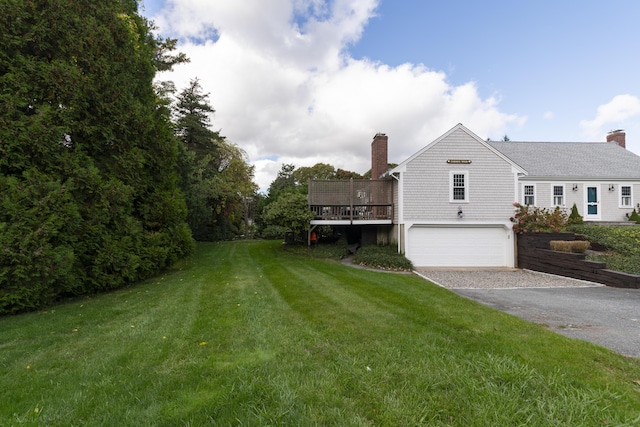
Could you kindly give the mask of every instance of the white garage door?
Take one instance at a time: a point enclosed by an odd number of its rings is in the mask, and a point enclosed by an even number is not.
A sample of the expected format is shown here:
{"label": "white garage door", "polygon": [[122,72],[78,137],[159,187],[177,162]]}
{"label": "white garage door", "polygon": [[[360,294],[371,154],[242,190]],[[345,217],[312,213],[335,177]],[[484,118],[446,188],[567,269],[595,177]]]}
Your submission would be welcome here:
{"label": "white garage door", "polygon": [[511,242],[504,227],[426,227],[414,226],[409,229],[407,255],[415,266],[434,267],[501,267],[508,266],[507,260],[508,246]]}

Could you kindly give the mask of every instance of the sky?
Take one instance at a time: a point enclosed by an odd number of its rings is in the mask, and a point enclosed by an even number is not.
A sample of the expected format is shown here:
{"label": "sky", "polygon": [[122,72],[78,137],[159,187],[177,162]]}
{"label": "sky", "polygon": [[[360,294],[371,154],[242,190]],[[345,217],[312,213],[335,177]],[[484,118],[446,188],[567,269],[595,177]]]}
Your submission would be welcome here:
{"label": "sky", "polygon": [[501,140],[506,134],[511,141],[604,142],[609,130],[625,129],[628,150],[640,155],[640,3],[636,0],[484,0],[141,0],[140,13],[154,22],[159,36],[179,39],[178,50],[185,53],[192,62],[175,66],[173,71],[158,73],[157,80],[172,80],[180,91],[197,77],[216,112],[212,116],[213,128],[246,152],[261,191],[265,191],[283,164],[308,167],[320,162],[363,174],[371,167],[370,143],[377,132],[388,134],[390,163],[400,163],[460,122],[483,139]]}

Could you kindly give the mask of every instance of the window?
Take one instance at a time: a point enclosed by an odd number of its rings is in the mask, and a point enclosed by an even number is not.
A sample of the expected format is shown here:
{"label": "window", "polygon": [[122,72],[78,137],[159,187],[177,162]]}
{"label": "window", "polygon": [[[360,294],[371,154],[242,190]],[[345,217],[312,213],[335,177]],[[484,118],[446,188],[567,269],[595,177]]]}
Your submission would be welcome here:
{"label": "window", "polygon": [[524,192],[523,190],[524,198],[524,204],[527,205],[535,206],[535,186],[533,185],[524,185]]}
{"label": "window", "polygon": [[450,171],[450,202],[468,202],[468,174],[466,171],[462,172],[454,171]]}
{"label": "window", "polygon": [[632,205],[632,201],[631,186],[620,186],[620,192],[621,196],[620,201],[620,207],[631,207]]}
{"label": "window", "polygon": [[553,186],[553,205],[556,206],[564,206],[564,186]]}
{"label": "window", "polygon": [[464,174],[453,174],[453,200],[465,200],[465,178]]}

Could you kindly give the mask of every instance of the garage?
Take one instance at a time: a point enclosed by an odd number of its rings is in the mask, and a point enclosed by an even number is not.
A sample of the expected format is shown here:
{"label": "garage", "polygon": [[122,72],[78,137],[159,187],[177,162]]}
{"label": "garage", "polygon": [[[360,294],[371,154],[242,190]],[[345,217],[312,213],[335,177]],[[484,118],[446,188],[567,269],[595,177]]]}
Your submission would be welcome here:
{"label": "garage", "polygon": [[414,225],[408,230],[406,255],[413,262],[414,266],[429,267],[513,267],[513,243],[510,232],[503,226],[450,226],[442,225],[434,226]]}

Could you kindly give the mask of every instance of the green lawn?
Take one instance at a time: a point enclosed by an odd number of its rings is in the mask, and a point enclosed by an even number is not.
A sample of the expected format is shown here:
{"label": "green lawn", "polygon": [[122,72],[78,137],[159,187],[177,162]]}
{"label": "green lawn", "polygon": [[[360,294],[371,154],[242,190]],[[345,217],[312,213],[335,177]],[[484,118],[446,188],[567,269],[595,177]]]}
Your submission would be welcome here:
{"label": "green lawn", "polygon": [[637,425],[640,421],[640,360],[627,358],[583,341],[573,340],[462,298],[412,275],[365,271],[282,251],[280,242],[202,243],[193,259],[161,277],[118,292],[71,301],[39,312],[0,318],[0,425],[195,426],[205,425],[256,426],[270,425],[317,426],[560,426]]}

